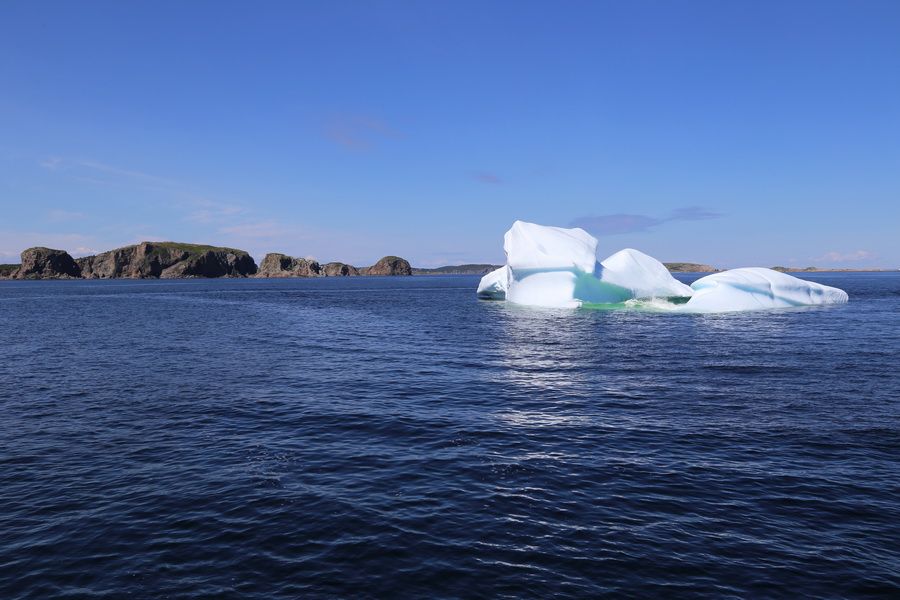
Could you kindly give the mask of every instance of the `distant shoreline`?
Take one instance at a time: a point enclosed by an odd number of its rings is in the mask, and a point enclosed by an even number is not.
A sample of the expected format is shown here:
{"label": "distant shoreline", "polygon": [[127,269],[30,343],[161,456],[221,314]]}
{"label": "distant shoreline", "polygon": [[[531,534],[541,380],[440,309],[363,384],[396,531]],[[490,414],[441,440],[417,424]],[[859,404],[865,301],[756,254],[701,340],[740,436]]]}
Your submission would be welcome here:
{"label": "distant shoreline", "polygon": [[[258,267],[247,251],[230,248],[173,242],[143,242],[91,256],[75,259],[65,251],[41,247],[29,248],[21,253],[21,264],[0,264],[0,279],[14,280],[69,279],[81,280],[96,279],[183,279],[206,278],[301,278],[359,276],[392,276],[484,275],[503,266],[487,263],[474,263],[427,268],[411,266],[407,260],[396,256],[386,256],[370,267],[358,267],[338,262],[320,264],[314,259],[297,258],[278,253],[268,253]],[[860,273],[892,272],[896,269],[819,267],[794,267],[774,266],[773,270],[789,273]],[[663,263],[671,273],[714,273],[723,270],[708,264],[684,262]]]}

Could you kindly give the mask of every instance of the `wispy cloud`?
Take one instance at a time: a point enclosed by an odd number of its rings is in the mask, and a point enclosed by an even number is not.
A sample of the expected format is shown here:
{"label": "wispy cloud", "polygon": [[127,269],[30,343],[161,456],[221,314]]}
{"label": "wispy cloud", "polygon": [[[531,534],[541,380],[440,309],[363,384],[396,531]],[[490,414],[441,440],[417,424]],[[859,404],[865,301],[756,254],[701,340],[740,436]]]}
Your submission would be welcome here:
{"label": "wispy cloud", "polygon": [[483,171],[475,172],[472,176],[475,181],[486,184],[498,185],[503,183],[503,180],[496,174],[491,172]]}
{"label": "wispy cloud", "polygon": [[39,165],[48,170],[54,171],[73,170],[87,170],[114,176],[120,178],[124,178],[173,187],[183,187],[183,184],[173,180],[136,170],[123,168],[99,161],[88,159],[73,159],[56,156],[52,156],[39,161]]}
{"label": "wispy cloud", "polygon": [[[52,156],[38,163],[47,170],[64,173],[75,180],[93,185],[112,186],[146,190],[160,194],[167,202],[171,206],[182,213],[181,220],[202,224],[222,224],[232,217],[248,212],[247,208],[235,202],[218,200],[186,183],[139,170],[122,167],[91,159],[74,159]],[[55,210],[48,215],[51,220],[64,221],[85,216],[75,212]]]}
{"label": "wispy cloud", "polygon": [[57,222],[65,222],[84,219],[86,215],[82,212],[63,210],[65,209],[52,209],[47,212],[47,217],[50,221]]}
{"label": "wispy cloud", "polygon": [[835,251],[829,252],[821,256],[814,259],[815,261],[836,263],[859,262],[877,258],[877,254],[866,250],[857,250],[851,252],[843,253]]}
{"label": "wispy cloud", "polygon": [[44,168],[50,170],[55,170],[65,163],[62,158],[58,157],[49,157],[39,161],[39,165]]}
{"label": "wispy cloud", "polygon": [[342,115],[329,120],[325,127],[325,137],[336,144],[350,150],[359,151],[371,149],[376,143],[385,139],[396,139],[404,137],[403,133],[395,129],[380,119],[358,115]]}
{"label": "wispy cloud", "polygon": [[219,223],[232,217],[247,212],[244,207],[237,205],[219,202],[205,198],[194,199],[197,209],[189,213],[185,218],[186,221],[203,224]]}
{"label": "wispy cloud", "polygon": [[159,184],[177,187],[184,186],[179,182],[136,170],[126,169],[100,162],[91,160],[78,160],[72,162],[77,166],[83,167],[110,174],[115,176],[147,181]]}
{"label": "wispy cloud", "polygon": [[582,228],[593,233],[611,235],[648,231],[653,228],[667,223],[681,221],[696,221],[722,218],[723,214],[703,207],[695,206],[675,208],[668,215],[660,217],[639,214],[621,213],[602,215],[590,215],[577,218],[571,222],[570,226]]}
{"label": "wispy cloud", "polygon": [[220,228],[219,233],[240,238],[257,240],[277,238],[288,235],[296,232],[291,228],[272,220],[261,221]]}
{"label": "wispy cloud", "polygon": [[675,208],[664,221],[693,221],[714,219],[721,218],[724,214],[699,206],[688,206],[690,207]]}

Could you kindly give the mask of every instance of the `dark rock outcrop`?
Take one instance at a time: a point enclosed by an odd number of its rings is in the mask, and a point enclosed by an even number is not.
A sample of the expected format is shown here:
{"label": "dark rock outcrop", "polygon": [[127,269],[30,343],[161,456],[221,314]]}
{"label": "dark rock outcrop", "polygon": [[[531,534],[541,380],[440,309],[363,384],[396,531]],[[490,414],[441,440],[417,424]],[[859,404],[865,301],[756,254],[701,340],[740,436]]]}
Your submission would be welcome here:
{"label": "dark rock outcrop", "polygon": [[409,262],[402,258],[395,256],[385,256],[372,266],[361,270],[361,273],[365,275],[382,276],[396,276],[394,275],[405,276],[412,275],[412,269]]}
{"label": "dark rock outcrop", "polygon": [[328,262],[322,268],[322,274],[325,276],[356,276],[360,275],[360,271],[354,266],[339,262]]}
{"label": "dark rock outcrop", "polygon": [[678,262],[668,262],[663,265],[671,272],[712,273],[720,270],[710,265],[696,263]]}
{"label": "dark rock outcrop", "polygon": [[268,253],[264,258],[255,277],[270,278],[303,277],[316,277],[322,275],[322,268],[317,261],[301,258],[296,258],[280,253]]}
{"label": "dark rock outcrop", "polygon": [[0,279],[11,279],[21,266],[18,264],[0,264]]}
{"label": "dark rock outcrop", "polygon": [[136,245],[123,247],[96,255],[82,258],[77,260],[84,278],[190,278],[245,277],[256,273],[257,267],[251,256],[245,251],[228,248],[170,242],[144,242]]}
{"label": "dark rock outcrop", "polygon": [[21,252],[21,264],[11,277],[17,279],[66,279],[79,278],[81,274],[79,267],[74,260],[67,252],[43,247],[33,247]]}
{"label": "dark rock outcrop", "polygon": [[412,275],[412,269],[407,260],[394,256],[386,256],[370,267],[360,268],[341,262],[331,262],[321,265],[313,260],[293,257],[278,253],[269,253],[263,258],[257,277],[338,277],[368,275],[382,276],[391,275]]}
{"label": "dark rock outcrop", "polygon": [[22,265],[0,265],[0,278],[35,279],[64,278],[105,279],[122,278],[196,278],[247,277],[255,274],[259,277],[283,278],[287,277],[396,276],[411,276],[414,272],[407,260],[396,256],[386,256],[370,267],[360,268],[341,262],[330,262],[323,265],[312,259],[298,258],[279,253],[266,254],[259,271],[252,257],[245,251],[232,248],[170,242],[143,242],[75,260],[65,251],[38,247],[22,252]]}

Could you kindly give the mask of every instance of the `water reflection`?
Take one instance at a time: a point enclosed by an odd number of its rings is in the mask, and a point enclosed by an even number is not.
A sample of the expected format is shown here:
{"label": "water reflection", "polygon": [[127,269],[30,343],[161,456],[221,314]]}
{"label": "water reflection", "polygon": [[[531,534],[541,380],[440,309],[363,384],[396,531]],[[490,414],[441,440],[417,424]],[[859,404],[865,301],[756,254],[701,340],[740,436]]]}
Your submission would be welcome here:
{"label": "water reflection", "polygon": [[586,349],[585,342],[593,338],[591,319],[576,311],[564,309],[542,309],[506,304],[499,320],[497,343],[503,371],[494,375],[505,384],[518,387],[527,392],[558,393],[587,384],[586,358],[590,352],[603,352],[598,348]]}

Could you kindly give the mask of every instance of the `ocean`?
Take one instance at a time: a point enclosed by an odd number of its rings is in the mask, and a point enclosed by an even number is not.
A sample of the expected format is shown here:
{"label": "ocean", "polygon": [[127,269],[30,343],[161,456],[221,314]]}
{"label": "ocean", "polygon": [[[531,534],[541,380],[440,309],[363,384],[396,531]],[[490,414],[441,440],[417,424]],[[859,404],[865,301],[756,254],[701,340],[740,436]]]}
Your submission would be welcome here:
{"label": "ocean", "polygon": [[0,598],[246,598],[845,597],[900,597],[900,273],[820,273],[801,276],[848,291],[848,305],[735,314],[697,315],[624,310],[544,310],[476,300],[477,276],[240,280],[0,282]]}

